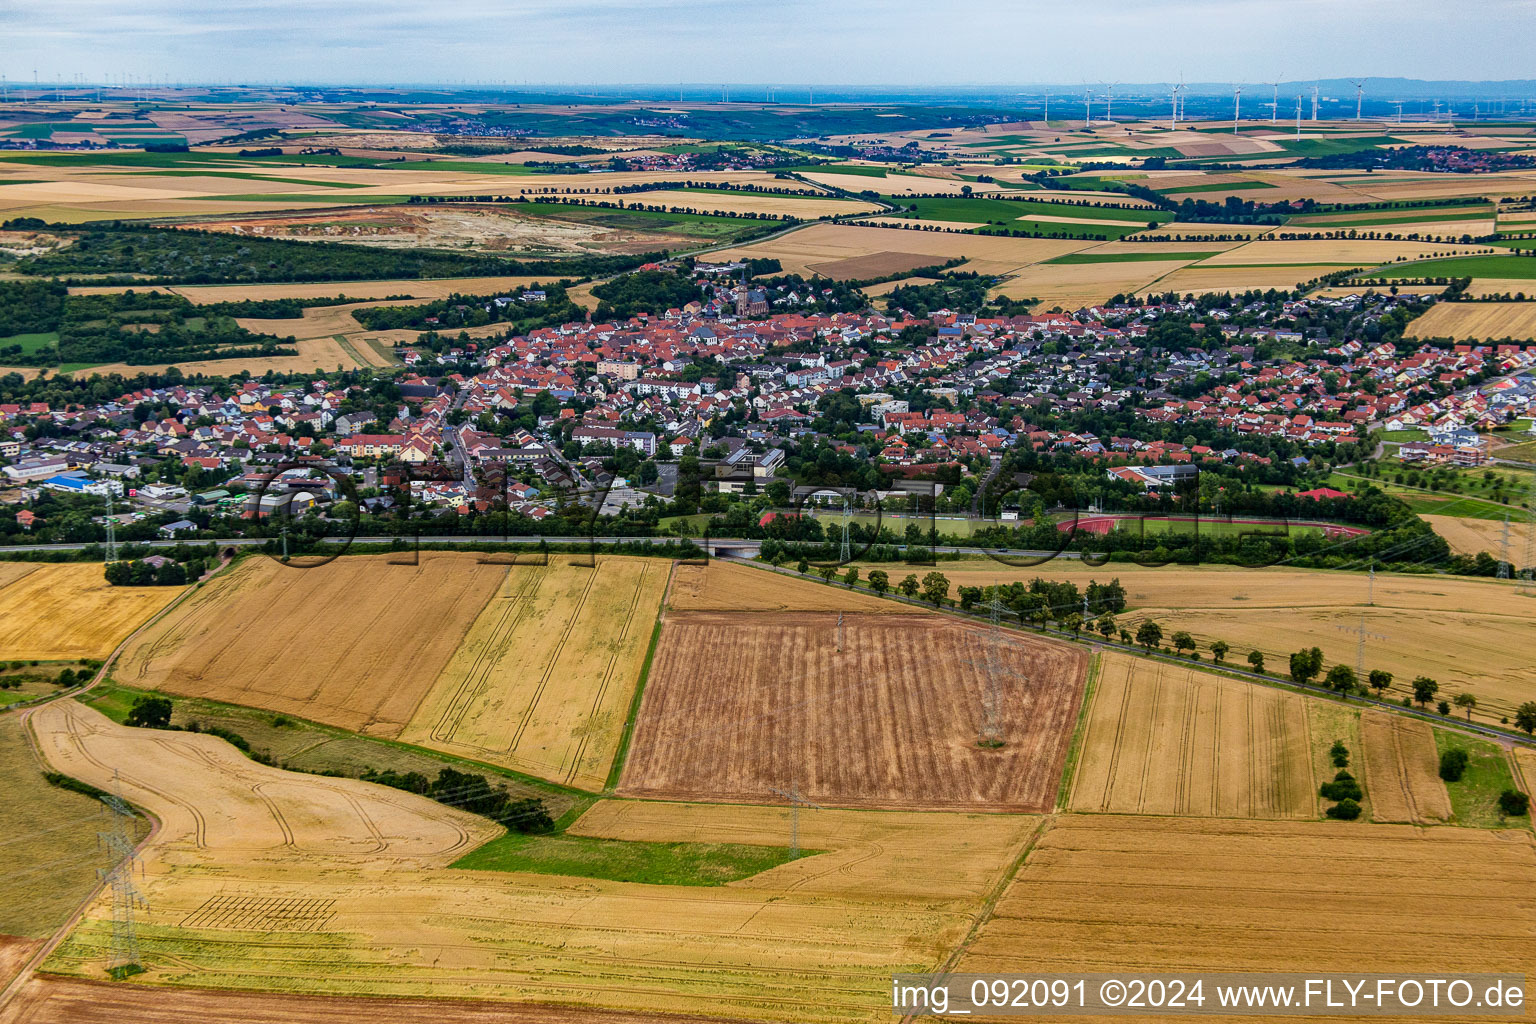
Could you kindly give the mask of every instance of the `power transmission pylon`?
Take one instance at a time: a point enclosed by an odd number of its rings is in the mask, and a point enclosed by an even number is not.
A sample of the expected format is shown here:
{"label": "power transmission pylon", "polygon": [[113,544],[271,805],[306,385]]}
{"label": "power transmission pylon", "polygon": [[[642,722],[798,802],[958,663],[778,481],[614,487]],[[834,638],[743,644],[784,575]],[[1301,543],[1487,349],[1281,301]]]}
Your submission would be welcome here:
{"label": "power transmission pylon", "polygon": [[966,659],[972,664],[980,667],[987,673],[982,703],[982,722],[978,732],[978,746],[993,748],[1002,747],[1006,743],[1001,721],[1001,684],[1004,673],[1008,671],[1002,658],[1003,638],[1000,625],[1001,617],[1001,603],[995,591],[989,606],[990,625],[984,656],[977,659]]}
{"label": "power transmission pylon", "polygon": [[1507,512],[1503,520],[1501,535],[1500,560],[1497,572],[1497,579],[1506,580],[1511,577],[1510,544],[1510,518]]}
{"label": "power transmission pylon", "polygon": [[851,559],[850,529],[851,519],[851,508],[848,497],[844,495],[843,502],[843,518],[841,532],[841,539],[839,555],[839,564],[846,565]]}
{"label": "power transmission pylon", "polygon": [[777,787],[769,787],[771,791],[789,800],[791,809],[791,835],[789,849],[789,860],[797,860],[800,856],[799,833],[799,814],[801,805],[818,809],[823,809],[817,804],[800,795],[796,786],[791,786],[788,791]]}
{"label": "power transmission pylon", "polygon": [[1531,485],[1527,495],[1526,510],[1526,533],[1523,563],[1520,575],[1521,591],[1527,593],[1536,593],[1536,471],[1533,471]]}
{"label": "power transmission pylon", "polygon": [[134,910],[148,910],[148,903],[133,884],[134,867],[140,866],[127,824],[135,815],[121,796],[118,776],[114,773],[113,792],[100,798],[113,815],[113,830],[98,833],[98,843],[107,850],[112,867],[98,870],[98,877],[111,886],[113,909],[111,946],[107,966],[108,974],[117,979],[142,971],[134,926]]}
{"label": "power transmission pylon", "polygon": [[838,653],[842,653],[844,649],[845,640],[843,612],[839,610],[837,622],[837,640],[836,649]]}
{"label": "power transmission pylon", "polygon": [[118,551],[115,528],[115,518],[113,509],[111,481],[106,483],[106,545],[105,556],[107,563],[118,561]]}

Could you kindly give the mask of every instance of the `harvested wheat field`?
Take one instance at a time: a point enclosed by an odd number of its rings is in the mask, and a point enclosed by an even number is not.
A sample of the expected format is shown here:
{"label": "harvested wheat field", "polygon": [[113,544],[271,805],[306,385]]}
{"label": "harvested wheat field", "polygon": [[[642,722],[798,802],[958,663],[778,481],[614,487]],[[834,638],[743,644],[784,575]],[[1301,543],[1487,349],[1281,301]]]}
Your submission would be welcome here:
{"label": "harvested wheat field", "polygon": [[921,614],[921,609],[836,585],[827,585],[769,570],[715,560],[703,564],[680,562],[675,565],[667,599],[669,609],[680,611],[752,611],[775,612],[789,611],[870,613],[883,615],[900,614]]}
{"label": "harvested wheat field", "polygon": [[1405,333],[1412,337],[1447,337],[1463,339],[1496,340],[1505,338],[1528,339],[1536,336],[1536,302],[1446,302],[1436,304],[1422,316],[1412,321]]}
{"label": "harvested wheat field", "polygon": [[593,568],[572,565],[569,558],[552,559],[548,566],[514,566],[475,621],[400,736],[404,741],[505,766],[562,783],[601,790],[619,744],[666,583],[669,563],[655,559],[600,557]]}
{"label": "harvested wheat field", "polygon": [[1073,309],[1106,301],[1115,294],[1144,292],[1155,289],[1171,274],[1188,265],[1188,260],[1087,263],[1085,264],[1038,264],[1024,268],[995,289],[994,293],[1014,298],[1038,298],[1043,309],[1062,308]]}
{"label": "harvested wheat field", "polygon": [[895,273],[903,273],[923,267],[933,266],[936,257],[897,251],[884,251],[862,256],[808,265],[816,274],[835,280],[856,280],[882,277]]}
{"label": "harvested wheat field", "polygon": [[[715,887],[650,885],[585,878],[445,868],[447,860],[500,828],[410,794],[349,780],[294,775],[254,764],[214,737],[122,728],[67,701],[38,723],[45,750],[58,766],[94,784],[110,784],[112,769],[122,768],[125,795],[166,822],[143,853],[145,909],[136,930],[145,971],[131,986],[191,985],[206,989],[405,998],[421,996],[814,1022],[886,1019],[883,994],[891,970],[932,970],[960,938],[1039,822],[1013,816],[807,811],[801,817],[805,857],[730,884]],[[684,807],[648,803],[633,809],[599,804],[577,825],[581,834],[609,838],[682,835],[702,841],[784,840],[787,811],[769,807]],[[102,897],[44,966],[50,974],[100,979],[110,943],[110,900]]]}
{"label": "harvested wheat field", "polygon": [[1363,754],[1356,763],[1364,763],[1363,784],[1373,803],[1373,819],[1382,822],[1443,823],[1451,819],[1452,809],[1445,783],[1438,777],[1438,755],[1433,731],[1429,723],[1378,711],[1365,711],[1361,721]]}
{"label": "harvested wheat field", "polygon": [[101,563],[58,563],[42,564],[0,563],[0,659],[72,660],[82,658],[104,658],[129,634],[182,593],[180,587],[114,587],[106,583]]}
{"label": "harvested wheat field", "polygon": [[1469,245],[1420,241],[1402,241],[1351,239],[1325,239],[1321,240],[1260,240],[1224,252],[1205,261],[1201,267],[1265,265],[1351,265],[1372,266],[1393,262],[1401,257],[1409,260],[1471,252],[1475,248]]}
{"label": "harvested wheat field", "polygon": [[1292,289],[1301,284],[1324,276],[1349,266],[1365,266],[1365,264],[1287,266],[1289,265],[1269,265],[1249,267],[1235,266],[1215,266],[1208,263],[1201,263],[1176,270],[1153,284],[1156,291],[1183,294],[1277,288]]}
{"label": "harvested wheat field", "polygon": [[619,791],[634,796],[778,802],[772,788],[795,789],[813,801],[850,806],[1047,811],[1053,806],[1068,742],[1080,703],[1087,657],[1080,648],[1009,633],[997,655],[1004,668],[999,715],[1006,744],[994,750],[977,745],[988,686],[988,632],[944,617],[859,615],[845,619],[841,653],[837,617],[829,613],[758,613],[670,612],[666,618]]}
{"label": "harvested wheat field", "polygon": [[300,339],[289,347],[295,350],[296,355],[282,355],[184,361],[174,363],[148,364],[107,363],[89,367],[90,374],[131,376],[144,373],[163,373],[173,365],[184,373],[228,376],[246,372],[259,376],[269,371],[280,373],[304,373],[357,369],[370,364],[360,359],[333,338]]}
{"label": "harvested wheat field", "polygon": [[815,224],[774,238],[715,254],[719,260],[778,257],[785,273],[813,274],[812,265],[870,256],[877,253],[898,252],[931,258],[933,264],[958,256],[987,265],[977,272],[1000,273],[1088,247],[1096,243],[1081,240],[1037,239],[907,230],[834,224]]}
{"label": "harvested wheat field", "polygon": [[[156,814],[160,826],[152,842],[157,854],[194,863],[204,859],[244,859],[367,858],[381,864],[404,863],[441,866],[504,831],[494,822],[406,792],[349,779],[293,773],[254,762],[228,743],[210,735],[124,727],[73,700],[59,700],[33,711],[29,723],[44,758],[58,771],[104,789],[120,784],[123,798]],[[257,927],[285,917],[280,908],[229,904],[204,907],[199,913],[225,927]]]}
{"label": "harvested wheat field", "polygon": [[[1471,555],[1487,552],[1498,558],[1502,547],[1504,526],[1503,521],[1447,516],[1423,515],[1423,519],[1443,538],[1454,552]],[[1512,521],[1509,526],[1511,560],[1519,562],[1527,548],[1532,528],[1528,523]]]}
{"label": "harvested wheat field", "polygon": [[[1225,820],[1070,815],[1061,817],[1037,845],[955,970],[964,973],[1267,971],[1360,971],[1364,955],[1371,973],[1452,977],[1457,972],[1503,972],[1530,975],[1536,968],[1536,939],[1525,916],[1514,912],[1536,882],[1536,839],[1529,833],[1334,822],[1252,822]],[[1341,865],[1361,866],[1342,879]]]}
{"label": "harvested wheat field", "polygon": [[1046,579],[1074,581],[1081,590],[1091,581],[1120,580],[1127,592],[1127,609],[1119,623],[1133,633],[1142,619],[1156,620],[1167,639],[1176,630],[1189,630],[1207,658],[1209,643],[1223,639],[1233,648],[1227,660],[1242,666],[1250,650],[1261,650],[1271,671],[1284,673],[1289,653],[1316,645],[1324,652],[1325,662],[1354,664],[1358,629],[1363,619],[1367,633],[1365,667],[1386,669],[1397,677],[1385,695],[1396,700],[1408,694],[1408,680],[1423,674],[1438,680],[1442,693],[1470,692],[1480,701],[1473,719],[1496,722],[1527,700],[1536,700],[1536,670],[1528,656],[1530,637],[1536,634],[1536,599],[1516,597],[1514,582],[1462,577],[1377,574],[1372,595],[1365,574],[1281,568],[1246,569],[1224,566],[1147,568],[1130,563],[1114,563],[1096,568],[1059,558],[1038,566],[1007,566],[991,559],[944,562],[942,570],[954,587]]}
{"label": "harvested wheat field", "polygon": [[1088,714],[1084,745],[1069,801],[1072,810],[1118,813],[1267,818],[1317,818],[1318,810],[1305,697],[1127,655],[1105,654]]}
{"label": "harvested wheat field", "polygon": [[115,678],[128,685],[268,709],[374,735],[395,736],[400,732],[508,571],[505,566],[480,564],[472,554],[426,552],[417,565],[390,565],[390,556],[345,556],[315,568],[293,568],[266,557],[252,557],[209,583],[133,643],[119,663]]}

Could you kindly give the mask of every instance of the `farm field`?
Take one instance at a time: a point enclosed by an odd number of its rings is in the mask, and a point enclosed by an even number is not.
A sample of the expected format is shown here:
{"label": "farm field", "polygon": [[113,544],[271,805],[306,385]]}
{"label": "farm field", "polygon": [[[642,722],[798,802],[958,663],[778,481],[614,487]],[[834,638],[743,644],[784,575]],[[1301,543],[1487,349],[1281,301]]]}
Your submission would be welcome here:
{"label": "farm field", "polygon": [[[1453,551],[1474,556],[1482,552],[1488,552],[1498,559],[1501,553],[1504,524],[1502,520],[1468,518],[1452,516],[1422,515],[1423,519],[1431,525],[1435,532],[1445,539]],[[1532,529],[1530,525],[1512,520],[1509,527],[1511,562],[1522,563]]]}
{"label": "farm field", "polygon": [[[801,818],[803,858],[725,886],[679,887],[443,867],[455,853],[501,832],[498,826],[409,794],[348,780],[293,775],[254,764],[214,737],[123,728],[72,702],[60,702],[37,725],[49,760],[92,784],[110,783],[112,768],[123,766],[123,792],[165,822],[143,853],[145,899],[136,932],[146,973],[134,976],[132,988],[185,985],[229,991],[479,999],[819,1022],[880,1019],[888,1014],[879,999],[892,969],[931,970],[960,937],[1037,825],[1037,819],[988,815],[805,811]],[[787,813],[783,808],[598,803],[572,830],[584,835],[631,840],[661,836],[713,843],[784,842]],[[49,973],[77,979],[99,978],[110,930],[110,900],[102,898],[45,964]],[[486,921],[519,921],[516,930],[486,929]]]}
{"label": "farm field", "polygon": [[[1536,956],[1536,939],[1508,910],[1536,880],[1536,847],[1529,834],[1338,822],[1249,822],[1228,820],[1070,815],[1059,818],[1036,846],[955,970],[964,973],[1243,971],[1358,971],[1362,949],[1369,949],[1373,971],[1387,973],[1478,971],[1528,973]],[[1339,884],[1340,864],[1370,865]],[[1466,939],[1448,943],[1439,940],[1449,931]],[[1431,877],[1435,885],[1412,884]]]}
{"label": "farm field", "polygon": [[713,560],[705,564],[679,562],[674,567],[667,601],[669,610],[684,611],[838,612],[891,614],[922,614],[920,609],[879,598],[867,592],[822,584],[762,569]]}
{"label": "farm field", "polygon": [[1150,617],[1162,627],[1165,639],[1176,630],[1189,630],[1207,658],[1209,643],[1221,638],[1232,646],[1227,660],[1242,666],[1250,649],[1261,650],[1271,671],[1283,673],[1290,653],[1317,645],[1328,663],[1354,664],[1359,624],[1383,639],[1367,638],[1365,668],[1393,671],[1396,680],[1385,694],[1395,700],[1408,694],[1407,682],[1419,674],[1437,679],[1444,693],[1472,692],[1479,701],[1473,721],[1496,722],[1524,701],[1536,699],[1536,672],[1523,652],[1536,624],[1536,600],[1515,597],[1515,583],[1453,577],[1376,574],[1373,606],[1365,607],[1369,580],[1362,574],[1271,567],[1253,570],[1224,566],[1146,568],[1132,563],[1115,563],[1095,568],[1059,558],[1038,566],[1008,566],[987,558],[939,563],[952,588],[1044,579],[1073,581],[1082,589],[1092,580],[1119,579],[1127,591],[1127,610],[1118,620],[1134,634],[1138,622]]}
{"label": "farm field", "polygon": [[116,668],[115,676],[124,685],[263,708],[374,735],[397,736],[507,574],[506,566],[480,564],[472,554],[426,552],[418,565],[390,565],[390,556],[344,556],[314,569],[293,568],[266,557],[252,557],[203,586],[195,595],[131,644]]}
{"label": "farm field", "polygon": [[723,251],[712,257],[719,260],[774,257],[780,259],[784,273],[812,274],[811,265],[892,252],[933,257],[935,264],[959,256],[970,261],[964,269],[984,273],[1009,273],[1027,265],[1085,248],[1096,243],[1080,240],[1015,238],[974,234],[955,234],[835,224],[815,224],[779,237]]}
{"label": "farm field", "polygon": [[1502,282],[1514,282],[1513,288],[1508,285],[1495,289],[1495,292],[1529,290],[1529,281],[1536,280],[1536,258],[1517,255],[1474,255],[1403,263],[1372,269],[1367,276],[1378,278],[1464,277],[1497,279]]}
{"label": "farm field", "polygon": [[1317,818],[1318,811],[1306,697],[1184,668],[1113,653],[1103,655],[1097,684],[1087,716],[1087,728],[1069,803],[1073,811],[1252,818]]}
{"label": "farm field", "polygon": [[1361,715],[1363,785],[1372,801],[1373,817],[1377,822],[1442,823],[1450,821],[1452,810],[1445,783],[1438,777],[1438,760],[1433,729],[1428,723],[1369,709]]}
{"label": "farm field", "polygon": [[[0,988],[5,984],[24,959],[13,961],[12,956],[30,948],[32,941],[45,939],[60,926],[98,884],[97,869],[106,865],[106,856],[97,850],[97,833],[103,828],[100,803],[92,797],[51,785],[43,776],[47,766],[35,756],[28,741],[25,723],[17,714],[0,717],[0,775],[6,782],[8,799],[0,806],[0,828],[4,829],[6,896],[0,903]],[[140,840],[148,831],[148,823],[140,817],[132,822],[133,837]]]}
{"label": "farm field", "polygon": [[552,558],[549,566],[513,566],[474,622],[399,736],[404,741],[516,769],[529,774],[590,789],[602,789],[616,752],[667,581],[668,563],[654,559],[602,557],[593,569]]}
{"label": "farm field", "polygon": [[1445,302],[1435,304],[1425,314],[1411,322],[1405,333],[1414,338],[1447,337],[1480,341],[1513,338],[1522,340],[1536,337],[1536,302]]}
{"label": "farm field", "polygon": [[987,681],[988,632],[942,617],[854,615],[843,622],[844,650],[839,651],[837,616],[828,613],[752,614],[672,611],[666,618],[619,788],[620,794],[658,798],[776,802],[775,789],[796,790],[812,801],[843,806],[1049,810],[1054,804],[1063,759],[1080,703],[1087,657],[1080,648],[1023,636],[1009,636],[997,656],[1008,671],[1001,688],[999,716],[1006,744],[994,750],[977,745]]}
{"label": "farm field", "polygon": [[182,587],[114,587],[106,584],[101,563],[0,563],[0,659],[72,660],[82,658],[104,658],[128,635],[182,593]]}
{"label": "farm field", "polygon": [[[477,277],[434,279],[407,279],[371,281],[267,283],[228,285],[186,285],[158,286],[198,304],[232,301],[287,298],[304,299],[326,299],[343,296],[364,300],[381,300],[401,295],[424,300],[445,298],[452,294],[481,294],[498,293],[526,287],[536,282],[536,277]],[[116,293],[127,289],[126,285],[71,286],[70,294]]]}

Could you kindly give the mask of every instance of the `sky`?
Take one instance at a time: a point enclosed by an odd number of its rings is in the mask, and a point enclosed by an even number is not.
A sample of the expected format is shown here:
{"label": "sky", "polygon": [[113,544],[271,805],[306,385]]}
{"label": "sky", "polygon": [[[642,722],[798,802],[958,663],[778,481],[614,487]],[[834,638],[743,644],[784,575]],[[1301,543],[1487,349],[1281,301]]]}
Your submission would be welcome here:
{"label": "sky", "polygon": [[171,82],[377,84],[433,83],[596,84],[701,82],[873,85],[1000,85],[1054,82],[1270,81],[1361,76],[1485,80],[1533,78],[1529,44],[1536,38],[1536,0],[1125,0],[582,0],[0,0],[0,72],[8,81],[111,81],[122,74]]}

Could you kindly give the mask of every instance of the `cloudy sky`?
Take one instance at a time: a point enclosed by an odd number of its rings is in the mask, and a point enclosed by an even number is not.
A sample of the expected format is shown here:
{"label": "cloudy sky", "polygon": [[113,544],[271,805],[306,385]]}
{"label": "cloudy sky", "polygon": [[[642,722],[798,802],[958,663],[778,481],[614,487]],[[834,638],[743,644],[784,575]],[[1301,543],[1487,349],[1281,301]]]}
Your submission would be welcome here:
{"label": "cloudy sky", "polygon": [[1534,77],[1529,45],[1536,36],[1536,0],[1058,0],[520,0],[0,0],[0,71],[9,81],[95,79],[124,74],[196,82],[450,83],[454,82],[615,83],[730,82],[935,85],[1097,81],[1234,80],[1305,79],[1354,76],[1486,80]]}

